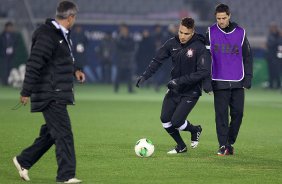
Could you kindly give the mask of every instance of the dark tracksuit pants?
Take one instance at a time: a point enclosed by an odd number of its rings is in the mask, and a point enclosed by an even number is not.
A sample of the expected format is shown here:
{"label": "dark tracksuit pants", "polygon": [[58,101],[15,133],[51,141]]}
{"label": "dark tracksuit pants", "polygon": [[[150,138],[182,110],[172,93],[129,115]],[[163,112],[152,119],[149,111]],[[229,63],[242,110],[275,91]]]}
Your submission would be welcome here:
{"label": "dark tracksuit pants", "polygon": [[10,56],[6,56],[1,59],[3,59],[2,62],[2,66],[1,64],[2,70],[2,74],[1,76],[2,84],[6,86],[8,85],[8,80],[12,66],[12,57]]}
{"label": "dark tracksuit pants", "polygon": [[58,166],[57,175],[57,181],[65,181],[75,176],[76,163],[74,145],[73,136],[71,128],[70,119],[68,114],[66,104],[61,104],[54,102],[52,102],[44,108],[42,112],[45,119],[46,124],[42,125],[41,128],[39,137],[35,139],[34,143],[29,147],[23,150],[21,154],[16,158],[22,167],[26,169],[30,169],[49,149],[55,143],[55,149],[57,162]]}
{"label": "dark tracksuit pants", "polygon": [[169,92],[165,97],[163,101],[161,113],[161,119],[162,123],[171,122],[171,123],[174,128],[178,128],[183,125],[188,115],[192,110],[196,104],[199,98],[195,98],[187,96],[174,95],[172,92]]}
{"label": "dark tracksuit pants", "polygon": [[162,124],[165,129],[168,133],[175,141],[177,144],[183,148],[186,147],[185,143],[181,137],[179,131],[189,131],[193,134],[196,130],[194,126],[187,120],[186,122],[186,119],[188,115],[192,110],[196,104],[198,100],[198,97],[196,98],[191,97],[187,96],[182,96],[169,91],[166,95],[163,101],[161,115],[160,119],[161,117]]}
{"label": "dark tracksuit pants", "polygon": [[[244,106],[244,89],[242,88],[236,88],[234,89],[214,90],[214,105],[216,117],[216,128],[219,145],[222,146],[229,144],[234,144],[236,140],[237,136],[239,132],[240,126],[242,122]],[[230,124],[229,123],[229,111],[231,119]]]}

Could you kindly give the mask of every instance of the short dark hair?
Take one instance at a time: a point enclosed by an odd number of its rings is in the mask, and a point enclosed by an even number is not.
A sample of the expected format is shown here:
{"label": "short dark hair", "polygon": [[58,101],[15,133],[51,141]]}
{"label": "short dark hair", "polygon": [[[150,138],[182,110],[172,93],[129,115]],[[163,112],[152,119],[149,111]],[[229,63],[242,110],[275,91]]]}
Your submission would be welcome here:
{"label": "short dark hair", "polygon": [[194,19],[190,17],[184,17],[181,21],[181,25],[182,25],[189,29],[193,29],[195,26]]}
{"label": "short dark hair", "polygon": [[223,4],[218,4],[215,9],[215,14],[220,13],[224,13],[224,12],[228,15],[230,15],[230,10],[228,6],[229,5]]}
{"label": "short dark hair", "polygon": [[73,15],[73,16],[77,14],[78,10],[77,5],[74,3],[70,1],[63,1],[59,3],[56,10],[56,18],[60,19],[64,19],[68,18],[68,17]]}

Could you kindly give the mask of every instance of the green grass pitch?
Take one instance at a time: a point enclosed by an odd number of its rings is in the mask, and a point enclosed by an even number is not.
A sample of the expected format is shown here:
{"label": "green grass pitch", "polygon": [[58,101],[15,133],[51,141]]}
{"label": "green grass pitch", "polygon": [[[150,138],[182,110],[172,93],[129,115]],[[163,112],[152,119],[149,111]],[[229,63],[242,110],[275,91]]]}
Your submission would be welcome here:
{"label": "green grass pitch", "polygon": [[[188,119],[194,124],[202,124],[203,131],[198,149],[188,149],[188,154],[176,155],[166,155],[167,151],[176,145],[163,129],[159,119],[162,100],[165,92],[164,87],[159,94],[150,89],[137,89],[135,94],[127,94],[124,86],[119,94],[114,94],[111,86],[90,85],[86,86],[76,85],[76,105],[68,107],[71,118],[74,135],[77,160],[77,177],[87,184],[164,184],[175,183],[179,184],[196,183],[282,183],[282,96],[281,92],[265,91],[258,89],[253,89],[246,92],[245,113],[239,136],[235,145],[235,155],[222,157],[215,155],[218,149],[214,118],[213,97],[205,94],[201,98]],[[30,113],[29,105],[16,110],[10,110],[19,100],[19,90],[1,87],[0,92],[0,184],[19,184],[24,183],[19,177],[17,172],[12,163],[12,157],[31,144],[39,133],[39,129],[44,121],[41,113]],[[53,146],[29,172],[31,180],[29,183],[40,184],[55,183],[57,166]],[[134,146],[137,140],[145,137],[151,139],[155,146],[155,152],[151,158],[140,158],[135,155]],[[188,146],[190,142],[190,134],[183,132],[182,135]]]}

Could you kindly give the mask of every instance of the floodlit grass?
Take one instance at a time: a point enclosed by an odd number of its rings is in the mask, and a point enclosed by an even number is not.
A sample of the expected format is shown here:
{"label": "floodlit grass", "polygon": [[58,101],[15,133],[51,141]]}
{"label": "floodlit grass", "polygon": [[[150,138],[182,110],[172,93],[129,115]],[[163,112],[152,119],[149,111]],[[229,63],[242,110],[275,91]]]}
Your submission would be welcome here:
{"label": "floodlit grass", "polygon": [[[69,108],[74,134],[77,159],[77,177],[85,183],[94,184],[142,184],[146,183],[157,184],[164,184],[175,183],[179,184],[198,183],[282,183],[282,96],[281,92],[266,91],[255,89],[247,91],[244,118],[235,148],[235,155],[222,157],[215,155],[218,149],[214,118],[213,96],[203,95],[188,119],[194,124],[202,124],[203,132],[198,149],[189,149],[187,154],[172,156],[165,153],[176,145],[163,129],[159,120],[161,104],[166,89],[163,89],[159,94],[150,89],[136,89],[136,94],[128,94],[124,87],[119,94],[114,94],[111,86],[92,85],[86,86],[76,85],[76,105]],[[0,184],[13,184],[24,183],[20,179],[17,172],[12,163],[12,157],[19,154],[21,150],[30,145],[39,133],[39,129],[44,121],[41,113],[29,113],[29,106],[23,107],[17,110],[10,109],[17,104],[19,96],[19,90],[1,87],[0,92]],[[55,183],[56,172],[57,168],[53,146],[30,171],[31,182],[36,184]],[[144,137],[149,138],[155,144],[155,152],[151,158],[140,158],[135,155],[134,150],[135,141]],[[191,137],[186,131],[181,134],[188,145]]]}

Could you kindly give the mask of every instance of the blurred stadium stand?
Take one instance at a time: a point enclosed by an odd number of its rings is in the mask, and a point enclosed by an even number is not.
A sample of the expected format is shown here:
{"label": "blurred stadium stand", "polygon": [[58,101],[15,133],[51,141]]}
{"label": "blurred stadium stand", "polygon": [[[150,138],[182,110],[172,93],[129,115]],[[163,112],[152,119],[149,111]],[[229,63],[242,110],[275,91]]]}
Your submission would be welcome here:
{"label": "blurred stadium stand", "polygon": [[[163,25],[178,21],[179,18],[185,16],[191,16],[197,20],[197,25],[206,26],[215,21],[214,18],[214,7],[220,2],[228,4],[230,6],[232,14],[232,20],[236,21],[246,29],[251,41],[256,45],[260,45],[260,43],[264,42],[267,32],[267,28],[270,22],[277,22],[279,26],[282,26],[282,22],[280,19],[279,12],[282,6],[282,1],[280,0],[223,0],[220,1],[216,0],[212,1],[208,0],[178,0],[176,1],[166,0],[84,0],[75,0],[79,7],[80,11],[78,19],[78,23],[93,24],[97,23],[116,24],[121,22],[145,24],[154,24],[157,22]],[[55,8],[59,0],[54,0],[0,0],[1,4],[0,11],[0,26],[3,25],[4,19],[14,20],[21,30],[25,27],[30,32],[37,23],[41,22],[47,17],[53,17]]]}
{"label": "blurred stadium stand", "polygon": [[[92,18],[114,18],[116,19],[120,17],[125,18],[135,17],[153,14],[156,13],[166,13],[175,11],[177,12],[181,9],[183,4],[182,1],[175,1],[172,6],[170,0],[155,1],[149,0],[136,1],[138,0],[124,0],[120,1],[112,0],[84,0],[82,1],[76,1],[80,8],[80,14],[81,18],[85,19]],[[44,17],[52,15],[52,11],[53,12],[57,2],[55,1],[51,1],[48,7],[43,12],[40,8],[45,1],[41,0],[34,1],[32,0],[27,0],[32,3],[32,9],[34,13],[34,16],[39,17]]]}
{"label": "blurred stadium stand", "polygon": [[[269,25],[274,22],[281,28],[282,24],[280,12],[282,7],[282,0],[177,0],[173,1],[169,0],[73,0],[79,7],[79,14],[77,18],[77,24],[84,26],[85,34],[92,43],[89,48],[91,50],[90,59],[94,58],[93,49],[102,38],[104,33],[116,30],[120,23],[126,23],[132,26],[134,32],[140,31],[145,27],[152,27],[156,24],[160,24],[164,28],[172,24],[178,24],[181,17],[190,16],[196,20],[196,24],[202,34],[204,33],[208,26],[215,22],[214,11],[215,6],[219,3],[224,3],[228,4],[231,10],[232,16],[231,20],[236,22],[245,28],[256,57],[263,58],[265,46]],[[15,23],[17,30],[21,33],[28,52],[30,47],[31,35],[36,26],[44,21],[48,17],[54,17],[56,5],[60,0],[0,0],[0,29],[2,29],[6,21],[11,20]]]}

